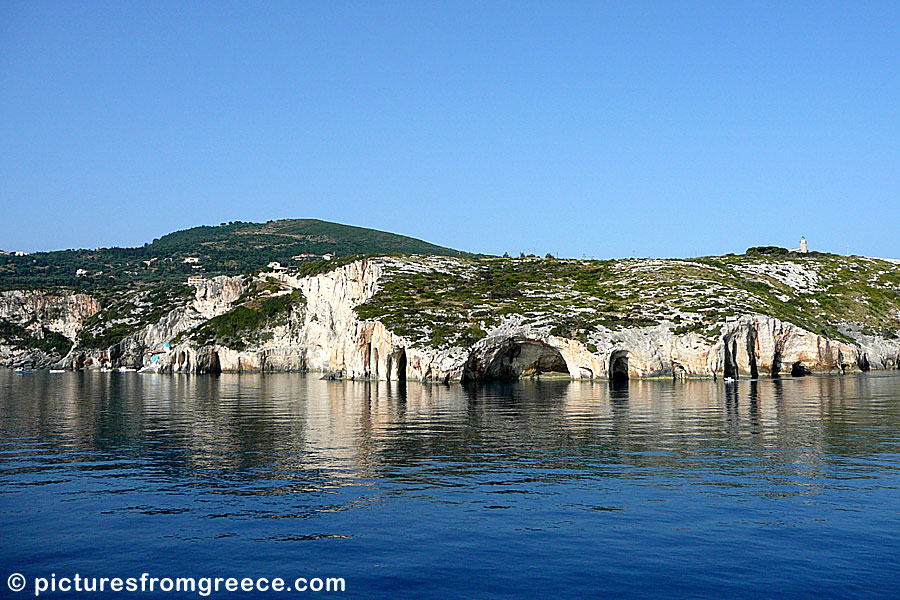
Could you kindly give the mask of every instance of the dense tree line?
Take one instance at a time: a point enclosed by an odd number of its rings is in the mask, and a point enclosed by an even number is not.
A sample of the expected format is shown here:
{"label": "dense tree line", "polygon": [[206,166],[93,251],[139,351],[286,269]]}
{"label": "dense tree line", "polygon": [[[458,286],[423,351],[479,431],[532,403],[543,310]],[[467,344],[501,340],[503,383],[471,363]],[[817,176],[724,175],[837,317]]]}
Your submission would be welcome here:
{"label": "dense tree line", "polygon": [[[179,283],[192,274],[208,276],[240,274],[262,268],[273,261],[286,265],[298,265],[314,259],[293,259],[302,254],[345,256],[394,253],[413,254],[469,255],[412,238],[384,232],[314,220],[286,220],[263,223],[230,222],[217,226],[202,226],[169,234],[141,247],[129,248],[107,248],[40,252],[23,256],[0,255],[0,289],[42,289],[60,287],[89,290],[123,287],[136,283]],[[197,262],[185,263],[186,258],[196,258]]]}

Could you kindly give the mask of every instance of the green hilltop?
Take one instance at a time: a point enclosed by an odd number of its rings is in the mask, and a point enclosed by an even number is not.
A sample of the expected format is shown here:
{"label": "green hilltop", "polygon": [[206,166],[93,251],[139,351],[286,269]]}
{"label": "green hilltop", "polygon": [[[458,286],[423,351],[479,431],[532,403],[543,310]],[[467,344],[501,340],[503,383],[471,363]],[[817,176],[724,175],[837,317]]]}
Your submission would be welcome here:
{"label": "green hilltop", "polygon": [[[24,256],[0,255],[0,289],[43,289],[61,287],[80,289],[109,289],[144,283],[182,284],[189,275],[213,276],[246,273],[264,267],[272,260],[289,266],[314,262],[326,254],[342,257],[373,254],[422,254],[466,257],[472,254],[429,243],[412,237],[313,219],[290,219],[257,223],[236,221],[214,226],[201,226],[171,233],[140,247],[86,249],[31,253]],[[295,259],[302,254],[315,255]]]}

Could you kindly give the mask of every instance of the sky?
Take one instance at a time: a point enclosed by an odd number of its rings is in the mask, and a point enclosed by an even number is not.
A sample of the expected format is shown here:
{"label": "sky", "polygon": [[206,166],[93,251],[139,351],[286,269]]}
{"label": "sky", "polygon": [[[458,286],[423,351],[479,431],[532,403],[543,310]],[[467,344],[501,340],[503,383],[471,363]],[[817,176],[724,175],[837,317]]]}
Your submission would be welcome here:
{"label": "sky", "polygon": [[813,250],[900,258],[900,10],[895,2],[364,2],[24,2],[0,0],[0,249],[25,251],[140,245],[173,230],[237,220],[316,218],[395,232],[470,251],[608,258],[638,256],[671,257],[739,253],[754,245],[796,246],[804,234]]}

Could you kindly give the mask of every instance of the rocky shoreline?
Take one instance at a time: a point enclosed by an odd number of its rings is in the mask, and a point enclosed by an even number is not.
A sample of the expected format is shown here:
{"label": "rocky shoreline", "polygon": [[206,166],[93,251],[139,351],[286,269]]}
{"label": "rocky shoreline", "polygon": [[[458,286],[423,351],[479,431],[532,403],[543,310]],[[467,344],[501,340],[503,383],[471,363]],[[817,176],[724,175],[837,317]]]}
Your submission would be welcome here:
{"label": "rocky shoreline", "polygon": [[435,347],[413,341],[394,332],[378,319],[361,319],[355,310],[380,290],[386,269],[393,268],[397,259],[362,259],[317,276],[303,277],[283,272],[259,275],[280,289],[274,296],[292,291],[302,293],[304,303],[290,308],[277,322],[268,322],[253,342],[240,349],[217,343],[197,345],[188,334],[210,320],[234,310],[251,282],[250,277],[218,277],[195,282],[193,296],[158,319],[105,348],[88,348],[78,343],[79,330],[101,307],[90,295],[31,292],[0,292],[0,319],[39,335],[43,331],[57,332],[76,343],[65,355],[0,342],[0,364],[11,367],[84,369],[125,368],[161,373],[190,373],[299,371],[320,372],[331,378],[455,382],[517,379],[552,374],[578,380],[608,380],[632,378],[748,378],[895,369],[900,365],[900,340],[860,334],[851,342],[829,338],[772,316],[750,313],[725,320],[714,341],[695,332],[679,333],[673,323],[617,329],[595,327],[589,341],[555,334],[549,326],[535,325],[513,315],[506,316],[472,344]]}

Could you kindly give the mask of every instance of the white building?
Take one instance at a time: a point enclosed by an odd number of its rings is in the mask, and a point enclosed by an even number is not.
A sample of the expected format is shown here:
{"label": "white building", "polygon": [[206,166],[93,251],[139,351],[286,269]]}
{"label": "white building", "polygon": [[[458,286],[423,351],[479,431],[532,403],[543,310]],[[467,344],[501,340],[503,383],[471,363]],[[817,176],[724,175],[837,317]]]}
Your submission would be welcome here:
{"label": "white building", "polygon": [[199,263],[199,257],[186,257],[183,259],[183,263],[188,264],[192,264]]}
{"label": "white building", "polygon": [[267,268],[271,269],[277,272],[284,271],[288,270],[286,269],[288,268],[282,266],[280,263],[281,262],[274,261],[267,263]]}
{"label": "white building", "polygon": [[321,256],[325,260],[332,260],[334,256],[332,253],[327,253]]}
{"label": "white building", "polygon": [[801,237],[800,242],[800,248],[793,248],[789,251],[799,253],[804,253],[802,254],[808,253],[808,246],[807,241],[805,237]]}

